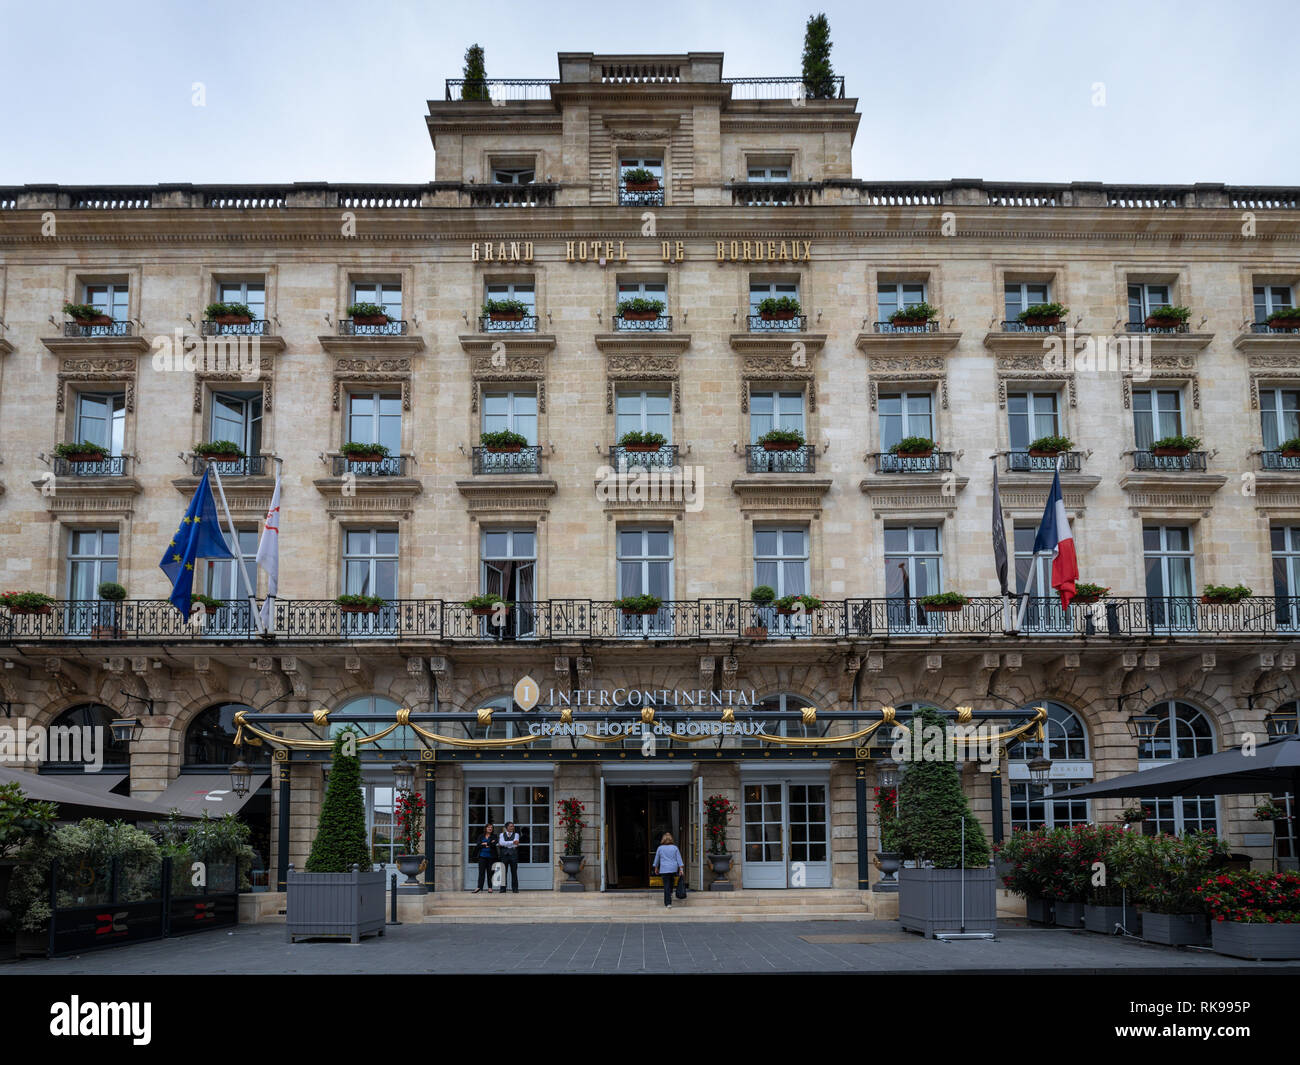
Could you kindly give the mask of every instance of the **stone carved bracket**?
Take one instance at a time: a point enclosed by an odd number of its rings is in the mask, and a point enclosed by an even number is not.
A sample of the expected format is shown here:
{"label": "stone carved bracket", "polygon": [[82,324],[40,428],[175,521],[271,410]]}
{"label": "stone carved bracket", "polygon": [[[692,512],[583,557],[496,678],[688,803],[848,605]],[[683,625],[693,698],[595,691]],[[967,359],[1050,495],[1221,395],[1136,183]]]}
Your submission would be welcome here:
{"label": "stone carved bracket", "polygon": [[134,412],[137,369],[137,359],[133,357],[119,358],[107,357],[62,358],[57,376],[56,409],[61,412],[66,409],[66,383],[76,381],[122,385],[125,393],[126,412]]}

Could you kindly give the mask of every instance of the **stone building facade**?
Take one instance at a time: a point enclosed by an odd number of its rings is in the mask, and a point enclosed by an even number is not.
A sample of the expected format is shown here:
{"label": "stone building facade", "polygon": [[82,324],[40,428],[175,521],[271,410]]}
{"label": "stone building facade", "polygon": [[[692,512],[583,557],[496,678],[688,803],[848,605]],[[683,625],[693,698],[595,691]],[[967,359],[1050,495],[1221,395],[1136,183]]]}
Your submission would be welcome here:
{"label": "stone building facade", "polygon": [[[1300,462],[1278,446],[1299,433],[1300,333],[1267,324],[1300,284],[1300,191],[1293,189],[872,181],[852,176],[857,100],[808,97],[797,79],[726,80],[720,54],[605,56],[560,54],[558,80],[485,84],[486,99],[463,99],[457,82],[427,108],[436,179],[422,186],[29,186],[0,190],[0,525],[5,587],[48,593],[52,612],[0,619],[0,682],[11,716],[36,724],[136,712],[142,731],[121,758],[133,796],[164,796],[186,772],[220,767],[207,738],[229,733],[234,706],[279,713],[504,710],[525,675],[543,691],[752,691],[766,711],[860,711],[920,704],[990,710],[1049,704],[1053,789],[1235,745],[1293,700],[1300,555]],[[472,821],[514,815],[535,846],[527,886],[557,885],[555,801],[575,795],[588,807],[588,887],[641,884],[632,841],[667,824],[691,837],[703,795],[731,797],[736,883],[863,886],[877,831],[859,799],[875,785],[875,751],[847,745],[847,757],[733,737],[718,745],[677,744],[643,759],[638,746],[562,740],[498,751],[437,744],[430,880],[439,891],[467,886]],[[157,562],[203,470],[194,444],[235,437],[250,459],[218,467],[244,553],[250,555],[282,468],[280,583],[274,634],[257,636],[228,562],[203,566],[195,587],[229,603],[195,629],[176,614]],[[1061,612],[1040,580],[1018,632],[1007,632],[990,538],[994,468],[1008,537],[1022,578],[1056,461],[1028,455],[1028,441],[1051,434],[1072,440],[1060,477],[1084,579],[1110,589],[1098,604]],[[986,826],[1118,817],[1120,802],[1044,802],[1027,782],[1023,744],[1007,753],[1000,775],[967,773],[968,793]],[[305,860],[323,787],[319,762],[276,762],[265,812],[268,869]],[[1218,827],[1240,850],[1269,859],[1273,840],[1248,796],[1159,803],[1159,828]],[[367,770],[376,855],[388,856],[386,768],[412,737],[393,738]],[[755,585],[820,597],[824,606],[788,617],[749,604]],[[203,322],[205,305],[221,300],[250,304],[255,322],[232,329]],[[1254,597],[1225,607],[1199,601],[1202,585],[1249,585]],[[1037,302],[1068,307],[1060,325],[1025,328],[1016,315]],[[1140,748],[1125,723],[1139,709],[1162,716],[1164,731]],[[514,604],[497,627],[463,604],[488,591]],[[627,619],[613,602],[648,591],[665,601],[658,613]],[[659,431],[668,441],[655,452],[627,452],[616,443],[627,430]],[[481,432],[507,428],[528,442],[505,456],[479,447]],[[384,598],[379,614],[343,615],[333,599],[352,592]],[[970,597],[956,614],[925,612],[916,598],[944,590]],[[107,446],[106,460],[67,461],[53,447],[88,439]],[[898,460],[888,447],[909,434],[936,441],[931,457]],[[1202,438],[1187,457],[1154,455],[1154,440],[1175,433]],[[803,447],[769,453],[757,439],[773,427],[801,431]],[[889,316],[924,299],[937,313],[927,325],[895,327]],[[619,313],[619,302],[637,296],[666,304],[649,323]],[[1190,309],[1185,325],[1149,329],[1148,313],[1165,304]],[[65,322],[64,303],[96,304],[110,325]],[[801,305],[793,319],[764,318],[758,302],[788,295]],[[346,442],[387,444],[389,458],[355,462],[341,451]],[[510,738],[504,722],[456,725],[459,738]],[[484,315],[489,298],[525,304],[518,322]],[[383,303],[390,322],[366,326],[347,307]],[[97,603],[100,580],[126,586],[123,605]],[[787,736],[817,737],[827,725],[786,721]],[[287,853],[278,832],[283,795],[291,796]]]}

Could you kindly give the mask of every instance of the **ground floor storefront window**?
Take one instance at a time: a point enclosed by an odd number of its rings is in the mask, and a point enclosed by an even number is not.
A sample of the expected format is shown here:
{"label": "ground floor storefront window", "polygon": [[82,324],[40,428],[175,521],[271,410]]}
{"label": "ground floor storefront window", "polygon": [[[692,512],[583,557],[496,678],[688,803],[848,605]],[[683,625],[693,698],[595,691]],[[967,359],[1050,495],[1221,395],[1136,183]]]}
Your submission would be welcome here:
{"label": "ground floor storefront window", "polygon": [[519,835],[519,884],[521,890],[550,890],[553,886],[551,835],[552,813],[552,788],[550,783],[473,782],[465,787],[464,887],[471,890],[477,886],[478,868],[474,847],[485,826],[490,822],[498,839],[507,822],[512,822]]}
{"label": "ground floor storefront window", "polygon": [[744,854],[742,879],[744,888],[829,887],[831,883],[828,782],[823,780],[756,780],[743,782],[742,803]]}

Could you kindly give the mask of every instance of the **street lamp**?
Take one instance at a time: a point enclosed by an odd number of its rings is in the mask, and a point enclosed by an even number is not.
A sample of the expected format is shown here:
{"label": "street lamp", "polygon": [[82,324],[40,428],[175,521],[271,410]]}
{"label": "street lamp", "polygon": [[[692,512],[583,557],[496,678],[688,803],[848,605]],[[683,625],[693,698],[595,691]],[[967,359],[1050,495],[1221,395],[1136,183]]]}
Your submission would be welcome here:
{"label": "street lamp", "polygon": [[1297,734],[1297,712],[1295,708],[1296,704],[1291,702],[1291,710],[1285,711],[1280,708],[1268,714],[1265,719],[1266,730],[1271,741],[1281,739]]}
{"label": "street lamp", "polygon": [[1038,788],[1045,788],[1050,782],[1051,760],[1041,754],[1028,762],[1029,779],[1032,785]]}
{"label": "street lamp", "polygon": [[412,790],[415,781],[416,767],[403,755],[402,759],[392,767],[395,789],[399,792],[408,792]]}
{"label": "street lamp", "polygon": [[242,798],[248,794],[252,772],[251,767],[240,758],[229,767],[229,772],[232,789],[238,798]]}
{"label": "street lamp", "polygon": [[899,764],[891,758],[887,758],[877,764],[877,775],[878,785],[883,788],[890,789],[897,787],[899,771]]}
{"label": "street lamp", "polygon": [[110,724],[110,728],[113,740],[118,743],[130,743],[140,738],[143,731],[142,723],[138,718],[128,717],[113,720]]}
{"label": "street lamp", "polygon": [[1155,732],[1161,720],[1159,716],[1149,713],[1134,713],[1128,718],[1126,723],[1131,736],[1138,741],[1154,739]]}

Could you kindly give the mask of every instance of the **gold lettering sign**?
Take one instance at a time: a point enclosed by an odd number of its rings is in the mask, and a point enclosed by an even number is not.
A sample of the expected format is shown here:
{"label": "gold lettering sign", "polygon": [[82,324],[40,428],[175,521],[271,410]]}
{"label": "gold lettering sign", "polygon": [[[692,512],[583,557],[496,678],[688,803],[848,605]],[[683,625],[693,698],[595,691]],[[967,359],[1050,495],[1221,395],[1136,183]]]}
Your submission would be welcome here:
{"label": "gold lettering sign", "polygon": [[777,262],[782,261],[807,262],[811,261],[812,242],[801,240],[788,241],[784,240],[752,241],[745,240],[739,241],[733,240],[729,242],[716,240],[716,262]]}
{"label": "gold lettering sign", "polygon": [[627,257],[624,240],[617,241],[597,239],[593,240],[566,241],[566,262],[610,261],[627,262]]}
{"label": "gold lettering sign", "polygon": [[500,262],[532,262],[534,258],[534,243],[530,241],[491,242],[491,241],[471,243],[471,261]]}

